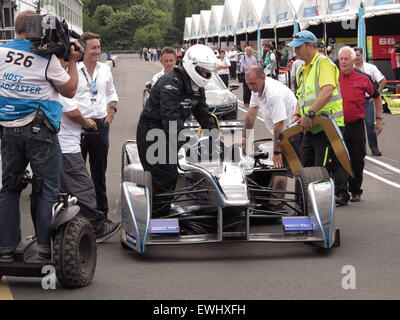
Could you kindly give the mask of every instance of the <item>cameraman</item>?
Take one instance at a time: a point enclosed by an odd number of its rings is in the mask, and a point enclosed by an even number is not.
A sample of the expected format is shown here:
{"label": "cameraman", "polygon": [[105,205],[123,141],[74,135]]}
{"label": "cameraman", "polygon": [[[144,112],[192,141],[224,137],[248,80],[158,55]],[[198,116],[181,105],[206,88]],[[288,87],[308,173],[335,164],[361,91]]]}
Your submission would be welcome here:
{"label": "cameraman", "polygon": [[35,215],[36,220],[35,225],[37,239],[39,258],[46,259],[51,258],[49,228],[52,216],[52,206],[56,203],[59,190],[59,183],[61,156],[61,151],[57,136],[60,124],[61,114],[61,105],[58,101],[58,93],[71,98],[75,95],[78,83],[78,77],[76,63],[83,56],[71,47],[70,66],[68,74],[62,67],[57,57],[52,54],[38,54],[31,50],[32,43],[26,39],[25,35],[28,15],[36,13],[28,9],[17,16],[15,25],[16,39],[0,47],[0,120],[1,136],[2,180],[3,186],[0,192],[0,260],[12,261],[12,254],[21,240],[19,200],[20,186],[25,168],[29,162],[35,177],[34,185],[35,191],[32,207],[36,208]]}

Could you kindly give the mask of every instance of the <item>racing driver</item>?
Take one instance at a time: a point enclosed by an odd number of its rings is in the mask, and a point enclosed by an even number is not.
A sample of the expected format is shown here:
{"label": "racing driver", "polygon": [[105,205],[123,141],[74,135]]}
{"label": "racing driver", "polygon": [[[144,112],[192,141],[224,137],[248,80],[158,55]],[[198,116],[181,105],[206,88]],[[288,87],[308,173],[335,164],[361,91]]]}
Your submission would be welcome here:
{"label": "racing driver", "polygon": [[[217,59],[213,51],[208,46],[197,44],[188,49],[181,63],[175,68],[161,77],[152,88],[148,99],[140,116],[137,129],[137,144],[141,163],[145,171],[150,171],[152,175],[153,218],[165,215],[169,209],[168,205],[158,205],[154,199],[154,195],[174,190],[177,180],[177,151],[181,144],[176,144],[177,150],[172,150],[176,147],[169,144],[170,136],[177,135],[184,127],[184,122],[193,114],[203,129],[214,129],[218,127],[214,118],[208,111],[204,88],[211,78],[211,73],[216,69]],[[165,161],[159,161],[155,163],[148,158],[147,152],[151,145],[155,143],[151,137],[151,133],[153,129],[163,130],[166,138],[162,152],[165,152]]]}

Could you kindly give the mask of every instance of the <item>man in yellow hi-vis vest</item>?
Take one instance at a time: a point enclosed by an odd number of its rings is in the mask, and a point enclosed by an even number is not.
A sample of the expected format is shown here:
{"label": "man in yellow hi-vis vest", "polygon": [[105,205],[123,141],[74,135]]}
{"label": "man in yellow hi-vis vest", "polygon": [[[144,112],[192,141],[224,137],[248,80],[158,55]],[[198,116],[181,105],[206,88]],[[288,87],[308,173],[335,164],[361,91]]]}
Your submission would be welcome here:
{"label": "man in yellow hi-vis vest", "polygon": [[330,61],[327,57],[318,53],[317,46],[317,39],[314,34],[308,31],[302,31],[295,34],[293,41],[288,44],[291,47],[295,48],[295,52],[298,58],[305,61],[304,65],[298,68],[296,74],[297,89],[296,94],[298,101],[294,120],[299,122],[304,131],[302,147],[302,158],[303,166],[307,167],[314,166],[325,166],[331,174],[335,182],[335,187],[336,203],[340,205],[345,205],[349,202],[349,197],[346,186],[347,174],[338,162],[335,155],[325,134],[320,126],[316,126],[312,127],[312,119],[316,114],[325,113],[330,115],[335,121],[339,128],[344,128],[344,119],[342,101],[338,80],[339,78],[339,71],[336,65]]}

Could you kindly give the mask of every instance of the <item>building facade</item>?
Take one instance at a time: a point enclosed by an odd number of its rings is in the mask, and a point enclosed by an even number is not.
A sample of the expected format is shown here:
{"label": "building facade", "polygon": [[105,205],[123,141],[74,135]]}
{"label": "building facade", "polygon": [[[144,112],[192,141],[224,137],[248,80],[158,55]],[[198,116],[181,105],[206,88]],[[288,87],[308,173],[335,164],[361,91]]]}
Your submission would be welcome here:
{"label": "building facade", "polygon": [[[42,13],[48,13],[59,17],[65,19],[71,29],[81,34],[83,29],[83,3],[79,0],[40,0]],[[29,9],[36,10],[38,1],[36,0],[0,0],[0,42],[10,41],[10,40],[14,39],[14,22],[17,15],[21,12]]]}

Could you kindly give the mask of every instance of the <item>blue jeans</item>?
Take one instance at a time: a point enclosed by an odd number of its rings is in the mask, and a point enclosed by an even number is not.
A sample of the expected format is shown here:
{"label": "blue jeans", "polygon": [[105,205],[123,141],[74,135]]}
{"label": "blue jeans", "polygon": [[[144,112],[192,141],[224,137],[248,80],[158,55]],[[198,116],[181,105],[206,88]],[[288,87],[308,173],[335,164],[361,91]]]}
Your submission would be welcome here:
{"label": "blue jeans", "polygon": [[52,217],[52,206],[57,202],[57,198],[59,191],[59,184],[61,157],[61,151],[57,135],[53,133],[46,127],[42,126],[41,131],[35,135],[32,131],[31,125],[17,128],[2,128],[1,143],[2,171],[2,188],[0,192],[0,253],[10,253],[15,250],[21,240],[20,221],[20,210],[19,201],[21,190],[21,182],[25,168],[29,162],[35,179],[34,185],[35,195],[31,200],[36,202],[31,206],[36,209],[33,213],[35,219],[35,225],[38,247],[46,247],[50,245],[49,229]]}
{"label": "blue jeans", "polygon": [[375,110],[374,103],[369,101],[370,100],[366,100],[365,109],[366,113],[365,120],[365,124],[367,133],[368,143],[371,150],[376,149],[378,148],[377,137],[376,133],[375,132]]}

